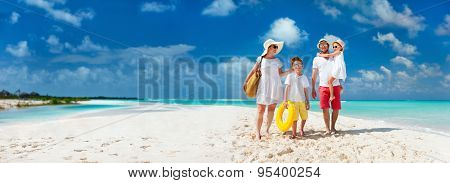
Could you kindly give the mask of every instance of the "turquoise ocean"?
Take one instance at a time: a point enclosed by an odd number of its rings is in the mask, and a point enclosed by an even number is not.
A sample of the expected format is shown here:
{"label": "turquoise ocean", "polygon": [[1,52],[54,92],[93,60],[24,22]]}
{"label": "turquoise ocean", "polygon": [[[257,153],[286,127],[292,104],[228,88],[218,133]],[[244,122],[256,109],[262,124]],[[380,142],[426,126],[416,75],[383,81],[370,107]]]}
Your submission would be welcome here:
{"label": "turquoise ocean", "polygon": [[[343,101],[342,106],[341,115],[348,117],[371,120],[375,123],[380,122],[384,122],[396,124],[412,129],[442,134],[445,135],[450,135],[450,101]],[[70,115],[74,115],[85,112],[93,112],[101,110],[115,110],[126,107],[131,107],[137,104],[145,104],[150,105],[154,104],[163,105],[167,104],[190,105],[225,105],[249,107],[254,108],[256,105],[254,100],[238,100],[230,99],[208,100],[186,100],[163,99],[159,100],[110,100],[106,103],[102,102],[96,105],[95,101],[88,104],[62,105],[31,107],[27,108],[6,110],[0,112],[0,125],[12,123],[41,121],[56,119]],[[318,101],[311,101],[311,111],[320,112]]]}

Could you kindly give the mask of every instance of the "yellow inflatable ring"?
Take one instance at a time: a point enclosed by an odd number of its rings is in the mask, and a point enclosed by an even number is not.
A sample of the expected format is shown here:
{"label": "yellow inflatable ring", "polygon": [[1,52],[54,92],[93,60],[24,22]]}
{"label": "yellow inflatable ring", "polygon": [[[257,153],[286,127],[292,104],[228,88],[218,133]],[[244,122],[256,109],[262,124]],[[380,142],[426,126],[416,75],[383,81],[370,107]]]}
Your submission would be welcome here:
{"label": "yellow inflatable ring", "polygon": [[289,101],[288,102],[288,116],[285,122],[283,119],[282,119],[284,111],[285,111],[284,102],[280,105],[277,111],[276,118],[276,123],[281,132],[285,132],[290,129],[293,123],[293,121],[295,113],[295,106],[293,102]]}

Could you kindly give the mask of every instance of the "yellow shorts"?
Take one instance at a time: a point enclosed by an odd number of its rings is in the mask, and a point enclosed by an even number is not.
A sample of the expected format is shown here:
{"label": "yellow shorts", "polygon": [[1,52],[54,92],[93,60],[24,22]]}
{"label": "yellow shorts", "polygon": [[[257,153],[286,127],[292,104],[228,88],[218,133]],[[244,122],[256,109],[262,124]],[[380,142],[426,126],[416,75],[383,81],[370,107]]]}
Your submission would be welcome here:
{"label": "yellow shorts", "polygon": [[302,120],[307,120],[308,116],[308,112],[306,108],[306,103],[304,102],[293,102],[295,107],[295,112],[294,116],[293,121],[297,121],[299,118],[299,114]]}

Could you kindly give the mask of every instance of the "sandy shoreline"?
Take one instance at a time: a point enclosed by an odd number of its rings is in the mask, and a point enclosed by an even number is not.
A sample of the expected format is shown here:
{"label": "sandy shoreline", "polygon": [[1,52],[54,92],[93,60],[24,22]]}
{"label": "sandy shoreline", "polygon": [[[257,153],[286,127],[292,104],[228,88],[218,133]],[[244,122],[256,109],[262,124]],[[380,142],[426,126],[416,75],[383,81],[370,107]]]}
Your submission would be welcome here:
{"label": "sandy shoreline", "polygon": [[305,128],[306,136],[300,139],[292,140],[288,138],[288,134],[282,135],[273,122],[270,137],[266,136],[260,141],[253,139],[255,109],[246,107],[228,106],[143,105],[131,108],[110,110],[51,121],[36,123],[20,123],[0,126],[0,162],[450,162],[450,138],[440,135],[403,129],[389,124],[345,117],[340,117],[337,127],[341,131],[338,135],[330,136],[321,136],[324,124],[321,119],[320,113],[310,112],[310,117]]}
{"label": "sandy shoreline", "polygon": [[34,100],[27,100],[9,99],[1,99],[0,102],[0,110],[5,110],[10,109],[19,108],[19,106],[33,106],[46,105],[50,103],[50,101]]}

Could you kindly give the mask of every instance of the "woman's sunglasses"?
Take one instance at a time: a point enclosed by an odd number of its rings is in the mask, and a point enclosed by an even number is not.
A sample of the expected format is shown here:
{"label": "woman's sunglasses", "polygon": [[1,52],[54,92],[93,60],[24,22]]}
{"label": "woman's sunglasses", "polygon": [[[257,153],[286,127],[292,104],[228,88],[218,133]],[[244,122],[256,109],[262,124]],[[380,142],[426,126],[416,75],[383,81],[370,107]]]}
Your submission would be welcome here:
{"label": "woman's sunglasses", "polygon": [[278,49],[278,46],[276,45],[272,45],[272,48],[277,49]]}
{"label": "woman's sunglasses", "polygon": [[338,48],[338,46],[333,46],[333,48]]}

